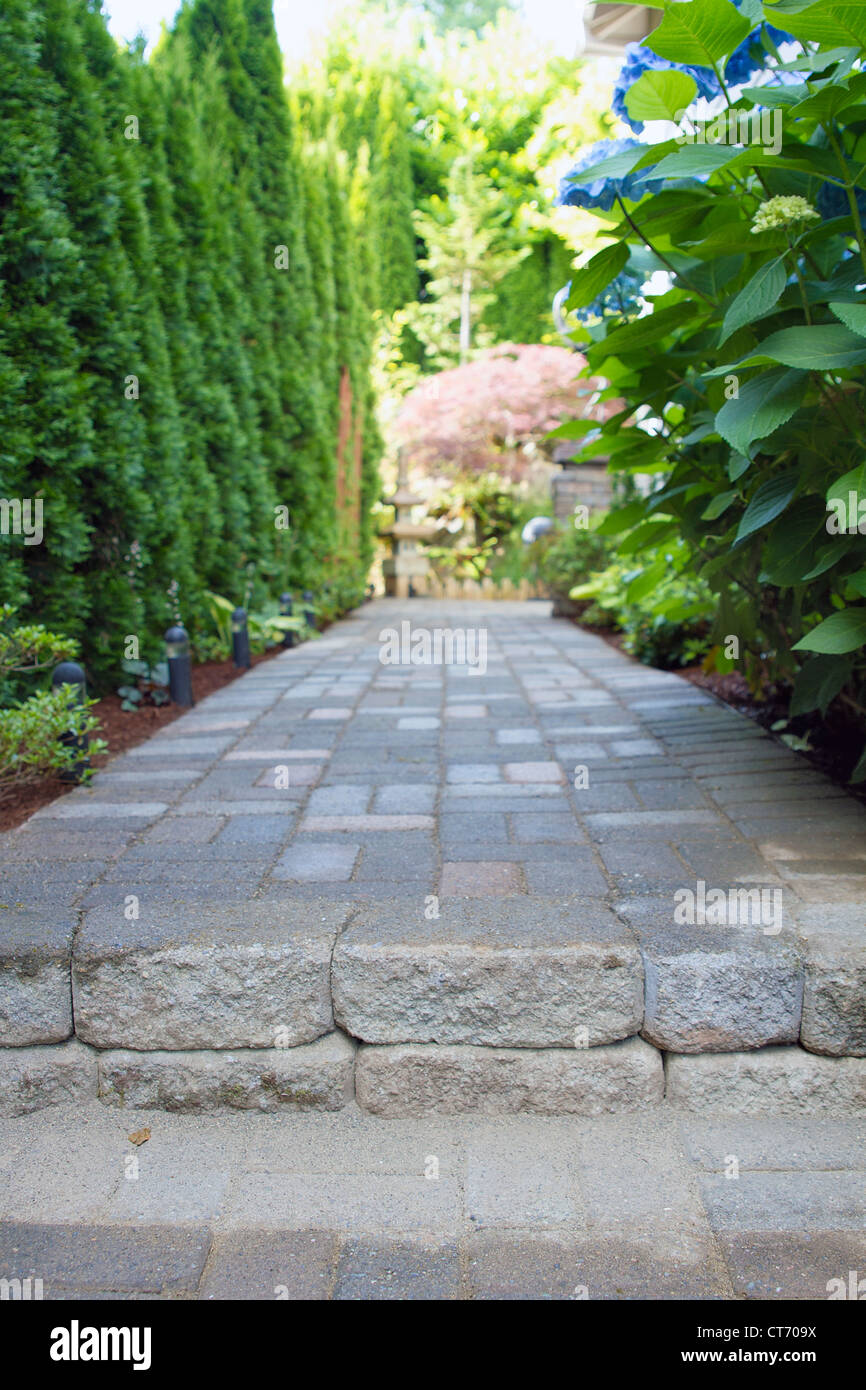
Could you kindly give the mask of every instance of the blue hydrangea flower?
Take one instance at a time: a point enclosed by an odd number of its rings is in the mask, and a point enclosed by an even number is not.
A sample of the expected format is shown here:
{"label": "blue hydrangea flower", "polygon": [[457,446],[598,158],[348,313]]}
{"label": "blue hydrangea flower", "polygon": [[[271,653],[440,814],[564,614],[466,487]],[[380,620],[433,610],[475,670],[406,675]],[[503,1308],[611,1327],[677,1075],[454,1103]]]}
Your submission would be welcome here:
{"label": "blue hydrangea flower", "polygon": [[[782,43],[794,42],[793,37],[769,24],[762,24],[740,44],[728,60],[724,73],[726,83],[733,86],[746,85],[755,74],[765,71],[768,67],[768,56],[761,42],[762,31],[766,30],[768,36],[777,46]],[[781,79],[789,74],[778,73]],[[794,81],[801,80],[795,76]]]}
{"label": "blue hydrangea flower", "polygon": [[[693,77],[697,86],[697,96],[710,100],[721,94],[721,88],[712,67],[682,64],[660,57],[650,49],[638,43],[632,43],[626,46],[626,60],[614,87],[612,110],[637,133],[643,132],[644,122],[629,116],[625,101],[628,90],[646,71],[675,69]],[[756,74],[768,69],[768,58],[760,40],[763,30],[776,45],[794,41],[794,37],[765,22],[745,39],[729,58],[724,74],[725,80],[729,85],[744,85]],[[778,73],[777,80],[800,81],[796,75]],[[744,0],[733,0],[739,8]]]}
{"label": "blue hydrangea flower", "polygon": [[597,208],[609,212],[617,198],[639,201],[645,194],[659,192],[665,181],[651,178],[652,167],[617,176],[603,175],[590,181],[578,184],[573,182],[577,176],[605,160],[628,149],[641,148],[638,141],[629,138],[622,140],[596,142],[580,155],[577,162],[561,181],[557,203],[561,206],[574,206],[587,209]]}
{"label": "blue hydrangea flower", "polygon": [[675,69],[686,73],[694,78],[698,88],[698,95],[709,100],[718,95],[721,90],[714,72],[711,68],[678,64],[655,54],[652,50],[637,43],[631,43],[626,46],[626,60],[614,87],[612,110],[638,134],[644,129],[644,122],[630,117],[625,102],[626,94],[638,79],[647,71]]}
{"label": "blue hydrangea flower", "polygon": [[589,322],[608,314],[629,315],[637,312],[640,307],[639,296],[645,280],[645,276],[627,268],[620,272],[592,303],[574,311],[575,317],[582,322]]}
{"label": "blue hydrangea flower", "polygon": [[[827,220],[850,215],[850,207],[845,190],[837,184],[826,182],[822,186],[815,200],[816,206],[823,219]],[[856,188],[856,201],[862,219],[866,220],[866,189]]]}

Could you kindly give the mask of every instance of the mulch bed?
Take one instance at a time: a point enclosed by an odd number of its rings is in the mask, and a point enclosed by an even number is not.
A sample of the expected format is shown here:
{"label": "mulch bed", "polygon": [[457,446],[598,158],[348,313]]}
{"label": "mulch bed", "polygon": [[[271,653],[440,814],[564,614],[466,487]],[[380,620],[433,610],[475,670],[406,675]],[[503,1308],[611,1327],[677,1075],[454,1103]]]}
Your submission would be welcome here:
{"label": "mulch bed", "polygon": [[[108,744],[108,751],[92,759],[94,768],[103,767],[110,759],[138,745],[188,711],[178,705],[144,706],[135,711],[121,710],[122,698],[112,693],[99,701],[92,710],[100,722],[99,736]],[[44,806],[73,789],[55,777],[46,777],[16,788],[0,798],[0,833],[15,828]],[[235,668],[231,660],[205,662],[192,667],[193,696],[197,703],[244,674]],[[262,654],[252,656],[252,666],[257,665],[279,654],[284,649],[278,646]]]}

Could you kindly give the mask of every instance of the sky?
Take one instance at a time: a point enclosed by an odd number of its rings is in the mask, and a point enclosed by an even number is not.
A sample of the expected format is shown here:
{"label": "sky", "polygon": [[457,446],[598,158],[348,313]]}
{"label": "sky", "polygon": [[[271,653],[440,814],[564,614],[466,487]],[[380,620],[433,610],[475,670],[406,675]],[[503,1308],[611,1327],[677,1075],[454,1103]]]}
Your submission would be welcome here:
{"label": "sky", "polygon": [[[180,6],[180,0],[103,0],[103,9],[108,17],[110,30],[119,39],[130,40],[143,31],[151,44],[158,39],[162,21],[170,23]],[[325,25],[331,0],[274,0],[274,11],[279,40],[284,53],[290,58],[302,57],[310,38]],[[582,8],[581,0],[525,0],[525,15],[531,27],[541,39],[554,43],[560,50],[571,56],[576,50],[581,29],[579,15]]]}

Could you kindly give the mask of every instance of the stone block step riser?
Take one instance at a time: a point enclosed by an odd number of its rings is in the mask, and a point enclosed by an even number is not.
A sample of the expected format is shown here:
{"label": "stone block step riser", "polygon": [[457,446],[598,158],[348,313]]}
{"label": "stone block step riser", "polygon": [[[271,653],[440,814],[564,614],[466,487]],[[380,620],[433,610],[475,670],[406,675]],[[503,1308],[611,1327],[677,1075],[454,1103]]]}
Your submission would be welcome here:
{"label": "stone block step riser", "polygon": [[830,909],[805,904],[777,936],[753,928],[672,928],[670,901],[658,896],[624,901],[616,915],[601,899],[443,903],[439,920],[425,923],[420,904],[415,920],[404,902],[359,907],[315,902],[245,904],[242,913],[216,907],[129,924],[105,908],[87,914],[73,946],[73,923],[36,931],[38,923],[24,923],[31,939],[27,950],[12,932],[0,946],[0,1048],[42,1046],[75,1037],[102,1050],[179,1051],[294,1047],[312,1043],[337,1025],[360,1042],[377,1045],[424,1044],[532,1048],[600,1046],[640,1035],[659,1049],[676,1053],[733,1052],[790,1043],[827,1056],[866,1057],[866,958],[860,905],[839,904]]}
{"label": "stone block step riser", "polygon": [[760,1116],[866,1115],[866,1059],[818,1056],[793,1045],[739,1053],[665,1054],[640,1038],[586,1049],[477,1047],[461,1045],[357,1045],[343,1034],[335,1031],[316,1042],[295,1048],[144,1052],[125,1050],[98,1051],[75,1040],[51,1046],[0,1049],[0,1115],[20,1116],[60,1103],[98,1098],[105,1104],[133,1110],[164,1110],[189,1113],[338,1111],[355,1100],[363,1110],[387,1118],[466,1114],[503,1115],[515,1114],[596,1116],[629,1112],[665,1104],[695,1112]]}

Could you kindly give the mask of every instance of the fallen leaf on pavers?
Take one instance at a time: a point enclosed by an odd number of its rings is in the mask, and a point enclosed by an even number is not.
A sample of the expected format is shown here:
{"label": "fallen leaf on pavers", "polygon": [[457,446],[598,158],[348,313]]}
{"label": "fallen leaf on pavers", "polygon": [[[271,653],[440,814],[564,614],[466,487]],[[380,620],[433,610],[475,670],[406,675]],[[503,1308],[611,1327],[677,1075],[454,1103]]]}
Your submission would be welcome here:
{"label": "fallen leaf on pavers", "polygon": [[149,1127],[145,1127],[128,1135],[129,1142],[137,1146],[145,1143],[151,1138],[151,1131]]}

